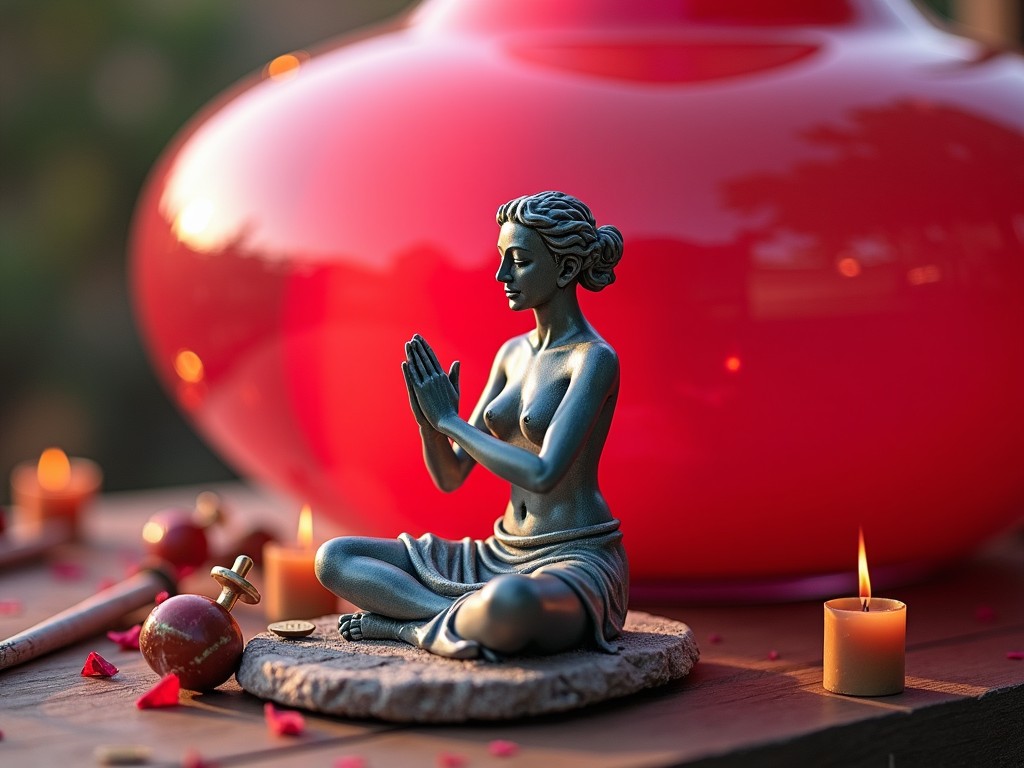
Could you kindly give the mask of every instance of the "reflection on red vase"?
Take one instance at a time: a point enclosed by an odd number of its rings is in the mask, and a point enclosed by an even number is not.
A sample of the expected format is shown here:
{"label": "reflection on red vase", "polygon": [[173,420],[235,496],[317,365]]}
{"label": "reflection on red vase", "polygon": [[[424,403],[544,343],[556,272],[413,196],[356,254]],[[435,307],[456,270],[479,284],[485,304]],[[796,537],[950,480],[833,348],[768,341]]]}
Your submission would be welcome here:
{"label": "reflection on red vase", "polygon": [[507,309],[496,272],[494,209],[510,197],[550,188],[578,195],[626,235],[617,284],[584,309],[623,362],[622,396],[601,470],[602,487],[622,525],[637,582],[674,584],[680,595],[709,584],[740,584],[742,596],[796,595],[799,581],[848,570],[851,530],[868,529],[880,585],[953,561],[1019,517],[1024,495],[1024,62],[932,28],[904,1],[666,2],[574,2],[434,0],[389,31],[296,60],[287,77],[256,77],[193,121],[157,164],[138,204],[131,254],[138,315],[156,370],[206,439],[241,471],[295,492],[358,534],[486,535],[508,497],[501,483],[479,471],[458,494],[440,496],[425,473],[401,375],[402,343],[415,331],[429,337],[445,363],[462,359],[464,408],[482,388],[496,344],[530,324]]}

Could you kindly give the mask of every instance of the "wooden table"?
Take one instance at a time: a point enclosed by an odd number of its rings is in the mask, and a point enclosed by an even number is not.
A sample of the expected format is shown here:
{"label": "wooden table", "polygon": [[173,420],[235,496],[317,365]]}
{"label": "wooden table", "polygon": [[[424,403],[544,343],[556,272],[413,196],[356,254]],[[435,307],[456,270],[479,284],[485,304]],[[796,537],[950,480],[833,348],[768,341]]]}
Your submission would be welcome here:
{"label": "wooden table", "polygon": [[[902,694],[872,700],[828,694],[821,686],[822,602],[748,607],[633,606],[683,620],[693,628],[702,646],[702,660],[684,681],[568,715],[516,722],[429,727],[349,720],[306,714],[306,731],[299,737],[272,736],[265,725],[261,701],[240,690],[233,680],[210,694],[183,694],[180,707],[139,711],[133,702],[158,679],[137,652],[122,651],[102,636],[0,673],[0,766],[70,766],[95,764],[94,749],[102,745],[144,745],[151,750],[150,765],[180,765],[191,750],[221,766],[331,766],[345,756],[361,757],[367,766],[436,766],[445,754],[463,756],[466,766],[841,766],[1024,766],[1024,661],[1008,658],[1008,652],[1024,650],[1024,531],[1019,530],[996,542],[969,564],[927,584],[886,592],[908,603],[907,690]],[[85,544],[65,546],[41,562],[0,572],[0,637],[7,637],[91,594],[102,580],[120,577],[140,553],[139,532],[147,516],[168,505],[191,505],[197,489],[183,488],[156,492],[112,494],[103,497],[88,517]],[[282,536],[293,530],[298,509],[288,501],[235,484],[218,488],[235,514],[231,529],[218,534],[224,541],[253,521],[271,521]],[[111,679],[84,678],[78,674],[90,650],[97,650],[121,670]],[[264,629],[260,607],[239,605],[234,612],[248,637]],[[487,746],[498,739],[516,742],[520,751],[510,758],[490,755]],[[206,575],[190,577],[183,590],[216,594],[215,584]],[[318,523],[320,537],[335,533]]]}

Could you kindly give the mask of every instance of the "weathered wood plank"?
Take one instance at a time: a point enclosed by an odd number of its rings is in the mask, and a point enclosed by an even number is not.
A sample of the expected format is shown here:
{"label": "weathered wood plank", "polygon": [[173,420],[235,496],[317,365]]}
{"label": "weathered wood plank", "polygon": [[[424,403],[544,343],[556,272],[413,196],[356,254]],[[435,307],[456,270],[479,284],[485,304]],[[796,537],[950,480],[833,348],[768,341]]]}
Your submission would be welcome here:
{"label": "weathered wood plank", "polygon": [[[175,709],[139,711],[133,701],[157,680],[137,652],[120,651],[102,636],[0,674],[0,765],[89,765],[93,749],[100,744],[144,744],[152,749],[154,765],[178,765],[191,748],[224,766],[326,766],[342,755],[362,755],[370,766],[432,766],[440,752],[459,753],[474,766],[549,765],[553,768],[694,765],[710,768],[780,764],[847,765],[1010,765],[1024,754],[1024,662],[1006,659],[1007,650],[1024,650],[1024,538],[1011,534],[969,565],[890,595],[909,603],[907,689],[902,695],[862,700],[828,693],[821,686],[822,607],[820,601],[768,606],[634,606],[684,620],[695,630],[703,656],[687,680],[569,715],[507,723],[453,727],[403,727],[307,715],[308,733],[293,739],[270,735],[264,723],[261,702],[230,683],[215,693],[188,695]],[[139,557],[141,523],[161,507],[192,504],[196,488],[107,496],[87,522],[87,546],[65,546],[44,562],[0,573],[0,601],[21,600],[24,610],[19,615],[0,614],[0,634],[6,637],[92,593],[103,579],[118,578]],[[251,524],[271,525],[285,538],[293,529],[298,505],[239,486],[219,488],[237,516],[217,537],[224,542]],[[111,681],[79,677],[87,653],[95,648],[122,670]],[[260,609],[241,605],[235,612],[247,638],[263,629]],[[516,758],[496,758],[486,748],[492,739],[514,740],[521,748]],[[214,583],[203,573],[187,580],[184,590],[216,594]],[[50,566],[54,560],[79,564],[81,578],[63,579]],[[325,523],[321,534],[337,533]]]}

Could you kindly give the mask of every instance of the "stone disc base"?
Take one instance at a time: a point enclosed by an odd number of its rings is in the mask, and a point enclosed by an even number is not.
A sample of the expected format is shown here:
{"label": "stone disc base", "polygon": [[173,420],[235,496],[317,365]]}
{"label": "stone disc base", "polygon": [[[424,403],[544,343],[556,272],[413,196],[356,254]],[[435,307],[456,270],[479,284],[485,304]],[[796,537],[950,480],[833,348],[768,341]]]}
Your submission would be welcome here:
{"label": "stone disc base", "polygon": [[347,642],[337,632],[337,615],[313,620],[318,629],[306,638],[285,639],[266,632],[253,638],[246,647],[236,677],[242,688],[254,695],[285,705],[333,715],[403,722],[446,722],[511,719],[569,710],[654,687],[687,675],[700,656],[692,630],[683,623],[631,610],[627,617],[618,655],[592,650],[577,650],[551,656],[513,657],[499,663],[445,659],[397,641]]}

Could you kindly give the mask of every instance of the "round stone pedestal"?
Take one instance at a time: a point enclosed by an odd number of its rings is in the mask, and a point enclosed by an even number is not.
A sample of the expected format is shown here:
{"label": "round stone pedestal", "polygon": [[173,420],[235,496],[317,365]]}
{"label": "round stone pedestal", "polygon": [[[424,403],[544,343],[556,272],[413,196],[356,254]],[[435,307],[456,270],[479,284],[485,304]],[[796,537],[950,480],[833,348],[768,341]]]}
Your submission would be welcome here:
{"label": "round stone pedestal", "polygon": [[551,656],[513,657],[499,663],[445,659],[397,641],[346,642],[337,632],[337,615],[316,619],[317,630],[306,638],[286,639],[267,632],[254,637],[245,648],[237,678],[241,686],[251,694],[285,705],[333,715],[374,718],[400,722],[451,722],[510,719],[569,710],[637,692],[687,675],[700,656],[692,631],[686,624],[649,614],[629,611],[617,655],[593,650],[577,650]]}

